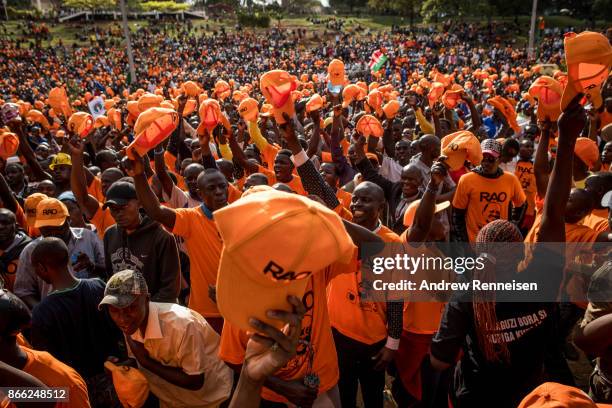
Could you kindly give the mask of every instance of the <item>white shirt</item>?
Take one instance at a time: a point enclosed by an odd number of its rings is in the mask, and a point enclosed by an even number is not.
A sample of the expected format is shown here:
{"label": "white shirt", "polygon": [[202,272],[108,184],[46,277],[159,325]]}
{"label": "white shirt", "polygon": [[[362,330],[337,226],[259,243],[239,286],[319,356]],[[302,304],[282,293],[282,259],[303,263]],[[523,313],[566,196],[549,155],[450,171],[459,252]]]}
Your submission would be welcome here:
{"label": "white shirt", "polygon": [[[232,370],[218,357],[220,337],[202,316],[195,311],[176,304],[149,302],[149,313],[144,338],[138,329],[130,338],[143,344],[151,358],[166,366],[180,368],[188,375],[204,374],[204,383],[201,389],[193,391],[172,384],[139,365],[139,368],[148,381],[151,392],[159,398],[161,407],[182,407],[205,408],[216,407],[230,396],[233,380]],[[128,345],[128,354],[133,357],[132,353]]]}

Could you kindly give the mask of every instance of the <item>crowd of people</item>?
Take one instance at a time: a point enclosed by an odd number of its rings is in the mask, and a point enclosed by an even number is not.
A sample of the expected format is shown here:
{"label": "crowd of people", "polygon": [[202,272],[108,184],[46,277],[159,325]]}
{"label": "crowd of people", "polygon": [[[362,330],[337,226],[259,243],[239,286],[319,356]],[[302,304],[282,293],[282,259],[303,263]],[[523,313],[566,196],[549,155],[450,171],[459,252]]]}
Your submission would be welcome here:
{"label": "crowd of people", "polygon": [[[552,400],[565,407],[612,404],[611,310],[612,172],[612,31],[565,35],[551,31],[543,38],[535,61],[498,25],[449,24],[444,31],[425,29],[350,35],[341,31],[332,38],[308,42],[308,33],[272,29],[264,35],[246,32],[204,34],[196,29],[166,26],[142,28],[133,37],[137,76],[129,79],[125,52],[110,39],[90,46],[43,46],[1,39],[0,58],[0,387],[67,387],[70,407],[382,407],[487,407],[543,407]],[[380,244],[398,244],[406,253],[440,255],[452,244],[486,255],[488,274],[507,273],[544,282],[552,296],[536,302],[498,302],[471,291],[425,303],[390,295],[383,301],[364,299],[366,274],[359,249]],[[496,244],[524,243],[580,243],[581,254],[558,253],[536,245],[518,266]],[[587,394],[579,390],[566,360],[575,358],[577,347],[594,363]],[[427,278],[455,280],[453,272],[421,270]],[[11,395],[0,393],[0,407],[22,406]],[[599,69],[585,86],[581,62]]]}

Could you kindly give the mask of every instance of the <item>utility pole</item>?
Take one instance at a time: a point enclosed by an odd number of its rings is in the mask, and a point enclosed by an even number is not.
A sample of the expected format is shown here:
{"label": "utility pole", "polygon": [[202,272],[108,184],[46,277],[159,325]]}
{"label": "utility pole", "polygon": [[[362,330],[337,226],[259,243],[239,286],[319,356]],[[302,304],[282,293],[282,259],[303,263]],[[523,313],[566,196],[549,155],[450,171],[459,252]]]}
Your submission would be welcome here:
{"label": "utility pole", "polygon": [[535,36],[536,24],[537,4],[537,0],[533,0],[532,5],[532,11],[530,29],[529,33],[528,56],[532,60],[535,56]]}
{"label": "utility pole", "polygon": [[130,83],[136,83],[136,76],[132,48],[131,43],[130,32],[128,24],[126,7],[125,0],[120,0],[120,5],[122,16],[122,24],[124,36],[126,43],[128,61],[129,65]]}

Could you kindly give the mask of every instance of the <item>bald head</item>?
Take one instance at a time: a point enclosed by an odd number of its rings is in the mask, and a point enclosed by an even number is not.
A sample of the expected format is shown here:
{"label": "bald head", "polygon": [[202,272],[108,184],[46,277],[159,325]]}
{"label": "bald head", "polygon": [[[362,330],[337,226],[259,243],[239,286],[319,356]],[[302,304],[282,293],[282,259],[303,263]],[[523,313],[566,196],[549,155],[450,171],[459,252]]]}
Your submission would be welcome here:
{"label": "bald head", "polygon": [[365,194],[370,197],[370,199],[380,203],[382,203],[385,201],[384,192],[380,186],[376,184],[369,181],[363,181],[355,188],[353,194],[359,192]]}

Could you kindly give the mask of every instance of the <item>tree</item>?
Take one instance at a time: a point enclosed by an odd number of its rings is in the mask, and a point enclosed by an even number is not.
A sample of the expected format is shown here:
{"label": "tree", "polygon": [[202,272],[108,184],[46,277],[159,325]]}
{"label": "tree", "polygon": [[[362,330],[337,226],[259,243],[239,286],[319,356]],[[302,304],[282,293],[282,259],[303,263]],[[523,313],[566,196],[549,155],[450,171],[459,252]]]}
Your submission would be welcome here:
{"label": "tree", "polygon": [[76,9],[95,10],[105,10],[117,8],[117,4],[115,0],[63,0],[63,7]]}
{"label": "tree", "polygon": [[366,0],[329,0],[330,7],[336,10],[341,9],[347,9],[351,13],[353,13],[355,8],[363,8],[367,5],[368,1]]}
{"label": "tree", "polygon": [[395,13],[404,16],[408,16],[410,19],[410,25],[413,26],[414,20],[418,13],[418,5],[421,3],[414,0],[368,0],[368,7],[373,10],[386,14],[387,13]]}

